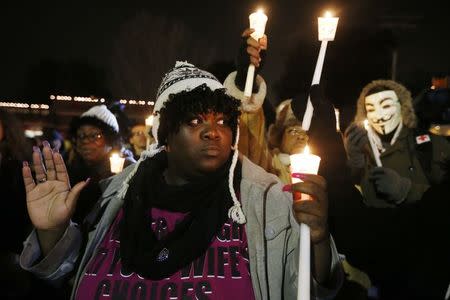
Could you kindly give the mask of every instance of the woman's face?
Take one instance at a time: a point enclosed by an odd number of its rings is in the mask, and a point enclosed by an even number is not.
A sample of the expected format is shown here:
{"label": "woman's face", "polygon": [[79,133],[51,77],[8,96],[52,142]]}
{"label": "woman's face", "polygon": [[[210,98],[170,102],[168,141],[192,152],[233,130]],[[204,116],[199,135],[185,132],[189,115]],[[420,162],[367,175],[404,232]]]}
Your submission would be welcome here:
{"label": "woman's face", "polygon": [[232,131],[226,118],[222,113],[207,113],[194,116],[187,122],[181,124],[179,131],[169,136],[167,149],[169,161],[169,167],[173,176],[186,181],[199,176],[208,176],[208,174],[217,170],[226,163],[231,153],[232,137]]}
{"label": "woman's face", "polygon": [[306,132],[302,128],[299,124],[294,126],[290,126],[286,127],[283,134],[282,141],[280,147],[281,152],[285,153],[289,155],[302,152],[308,140],[308,136]]}
{"label": "woman's face", "polygon": [[77,130],[76,139],[76,150],[86,163],[90,164],[98,162],[103,160],[108,154],[111,150],[111,146],[107,145],[105,138],[101,129],[95,126],[89,125],[83,125]]}

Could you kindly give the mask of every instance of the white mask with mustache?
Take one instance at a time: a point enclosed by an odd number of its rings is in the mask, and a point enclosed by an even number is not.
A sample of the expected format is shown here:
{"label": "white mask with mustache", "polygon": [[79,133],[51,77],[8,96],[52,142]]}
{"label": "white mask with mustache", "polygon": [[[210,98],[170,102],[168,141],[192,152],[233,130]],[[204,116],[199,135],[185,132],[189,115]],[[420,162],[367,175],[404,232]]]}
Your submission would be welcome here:
{"label": "white mask with mustache", "polygon": [[390,133],[397,128],[397,127],[402,121],[401,109],[401,105],[398,98],[396,94],[393,90],[387,90],[372,94],[365,97],[365,107],[368,121],[372,128],[378,133],[382,135],[386,135]]}

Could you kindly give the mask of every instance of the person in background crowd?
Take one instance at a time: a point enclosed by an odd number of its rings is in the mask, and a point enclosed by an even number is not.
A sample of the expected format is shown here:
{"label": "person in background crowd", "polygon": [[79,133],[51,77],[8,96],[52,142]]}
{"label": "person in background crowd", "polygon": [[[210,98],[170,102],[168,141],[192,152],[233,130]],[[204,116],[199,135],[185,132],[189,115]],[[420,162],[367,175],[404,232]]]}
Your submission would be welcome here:
{"label": "person in background crowd", "polygon": [[46,161],[46,170],[39,168],[34,180],[27,165],[22,169],[27,190],[28,211],[36,229],[28,238],[21,256],[21,266],[41,277],[57,281],[75,271],[73,299],[94,299],[96,294],[111,297],[173,298],[196,297],[246,299],[291,299],[296,298],[299,237],[298,222],[303,222],[311,226],[311,250],[312,294],[314,299],[331,299],[342,283],[342,271],[337,252],[327,228],[327,200],[326,181],[319,175],[302,176],[304,182],[291,185],[292,190],[310,194],[315,201],[292,202],[292,193],[282,191],[283,185],[276,176],[269,174],[238,153],[239,128],[238,123],[240,102],[226,94],[222,84],[211,74],[185,62],[177,62],[175,68],[166,74],[158,90],[153,131],[156,141],[149,151],[144,152],[139,161],[111,179],[102,197],[103,215],[95,225],[87,243],[81,241],[80,227],[75,226],[69,221],[78,201],[78,195],[87,184],[84,180],[70,189],[61,156],[44,147],[43,157],[36,150],[33,154],[34,166],[40,166]]}
{"label": "person in background crowd", "polygon": [[[376,207],[392,207],[419,201],[424,193],[431,185],[441,182],[445,173],[443,169],[444,163],[450,159],[449,143],[441,137],[416,129],[417,121],[412,104],[411,94],[403,85],[391,80],[375,80],[363,88],[357,103],[357,110],[354,122],[346,129],[344,138],[347,151],[348,163],[351,168],[356,183],[361,186],[366,206]],[[368,141],[369,137],[377,148],[375,154],[370,148]],[[376,167],[374,155],[380,158],[382,166]],[[364,130],[363,122],[366,118],[370,126],[368,131]]]}
{"label": "person in background crowd", "polygon": [[122,151],[122,141],[119,132],[119,125],[114,115],[109,111],[105,105],[91,106],[91,108],[73,120],[70,126],[70,135],[72,138],[74,146],[74,156],[68,161],[67,166],[72,185],[85,180],[90,179],[90,183],[82,192],[75,212],[73,216],[74,221],[81,224],[101,195],[101,188],[99,184],[100,180],[107,178],[113,175],[110,166],[110,156],[114,151],[125,157],[124,167],[136,162],[129,151]]}
{"label": "person in background crowd", "polygon": [[0,211],[0,224],[2,240],[0,250],[0,280],[2,288],[2,295],[8,299],[19,299],[26,296],[30,288],[31,283],[26,273],[21,270],[18,264],[18,256],[22,249],[22,242],[31,228],[31,222],[26,212],[25,189],[21,175],[21,166],[23,161],[27,161],[31,158],[25,150],[31,146],[26,139],[24,133],[24,129],[21,121],[12,114],[0,109],[0,188],[2,207]]}
{"label": "person in background crowd", "polygon": [[[151,134],[151,132],[147,132],[148,128],[144,125],[140,124],[136,124],[130,128],[130,135],[129,139],[130,149],[132,152],[135,160],[138,160],[142,152],[146,149],[147,145],[147,143],[150,144],[153,142],[153,138]],[[148,138],[150,138],[150,141],[147,141]]]}
{"label": "person in background crowd", "polygon": [[[268,137],[269,148],[272,150],[272,154],[279,159],[273,159],[272,163],[273,167],[277,172],[278,177],[285,183],[291,183],[290,164],[290,155],[303,152],[309,138],[305,130],[301,126],[301,122],[294,116],[290,107],[290,100],[286,100],[279,104],[277,108],[275,123],[269,126]],[[278,165],[274,165],[275,161],[280,163]]]}
{"label": "person in background crowd", "polygon": [[[361,188],[366,209],[361,211],[361,218],[356,226],[366,235],[361,238],[366,246],[361,252],[357,265],[366,271],[377,288],[379,299],[442,299],[448,284],[448,271],[450,267],[448,255],[449,241],[447,216],[441,212],[449,210],[445,193],[439,197],[435,197],[438,191],[442,192],[444,182],[448,182],[450,149],[448,142],[443,138],[416,127],[416,117],[412,105],[411,93],[402,85],[392,80],[375,80],[365,86],[362,90],[357,102],[355,121],[345,130],[344,138],[348,159],[355,181]],[[367,132],[362,123],[366,118],[369,124]],[[374,153],[369,144],[369,138],[376,147]],[[376,166],[375,157],[379,157],[382,166]],[[435,269],[430,272],[431,264]],[[437,225],[430,228],[430,224]]]}

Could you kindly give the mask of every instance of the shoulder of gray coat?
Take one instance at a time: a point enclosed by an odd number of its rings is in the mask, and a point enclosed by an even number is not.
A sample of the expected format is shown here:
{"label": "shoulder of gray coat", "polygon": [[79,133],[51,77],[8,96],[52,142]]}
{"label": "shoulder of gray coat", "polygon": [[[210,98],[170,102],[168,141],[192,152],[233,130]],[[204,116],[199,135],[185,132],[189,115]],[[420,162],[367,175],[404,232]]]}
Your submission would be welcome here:
{"label": "shoulder of gray coat", "polygon": [[252,162],[245,156],[241,156],[242,166],[242,179],[245,180],[250,181],[254,184],[257,184],[263,186],[267,186],[274,183],[281,183],[280,179],[275,175],[268,172],[261,167]]}
{"label": "shoulder of gray coat", "polygon": [[135,165],[135,163],[133,163],[128,166],[122,170],[122,172],[108,178],[104,179],[100,181],[100,185],[103,192],[102,195],[103,198],[107,197],[119,191],[122,186],[122,184],[130,172],[134,169]]}

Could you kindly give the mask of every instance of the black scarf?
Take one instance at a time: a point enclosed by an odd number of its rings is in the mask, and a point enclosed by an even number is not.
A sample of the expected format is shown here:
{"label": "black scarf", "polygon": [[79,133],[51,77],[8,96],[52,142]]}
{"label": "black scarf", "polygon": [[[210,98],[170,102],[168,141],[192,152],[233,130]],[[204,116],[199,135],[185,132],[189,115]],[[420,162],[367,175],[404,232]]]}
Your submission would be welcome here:
{"label": "black scarf", "polygon": [[[216,172],[207,176],[198,181],[180,186],[167,185],[162,174],[167,167],[167,154],[162,152],[142,162],[130,183],[124,202],[124,215],[121,225],[120,233],[122,266],[127,273],[135,272],[146,278],[154,280],[160,280],[168,277],[203,255],[212,242],[215,236],[228,218],[228,210],[233,204],[228,185],[228,173],[231,163],[231,156],[227,163]],[[179,223],[171,233],[159,240],[151,229],[151,219],[150,215],[151,208],[158,208],[175,212],[187,213],[186,217]],[[241,166],[239,161],[235,169],[234,179],[235,189],[239,186],[241,175]]]}

